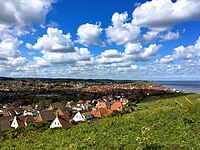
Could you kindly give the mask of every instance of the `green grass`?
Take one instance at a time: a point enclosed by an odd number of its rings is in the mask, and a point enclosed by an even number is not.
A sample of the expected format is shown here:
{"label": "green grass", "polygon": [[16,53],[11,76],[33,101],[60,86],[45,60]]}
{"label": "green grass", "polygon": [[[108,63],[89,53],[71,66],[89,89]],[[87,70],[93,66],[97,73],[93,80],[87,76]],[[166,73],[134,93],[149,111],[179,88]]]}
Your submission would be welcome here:
{"label": "green grass", "polygon": [[188,102],[183,96],[179,96],[172,98],[165,98],[147,101],[146,101],[137,105],[144,110],[137,111],[119,117],[107,118],[98,121],[92,124],[82,123],[71,129],[64,129],[53,130],[49,129],[44,132],[31,132],[26,134],[26,138],[22,133],[18,138],[8,140],[0,144],[0,149],[21,150],[50,149],[54,150],[55,149],[61,150],[70,149],[74,150],[79,149],[104,150],[123,149],[127,150],[136,149],[163,149],[170,150],[174,149],[179,150],[200,149],[200,118],[199,120],[200,112],[200,96],[195,94],[191,94],[186,96],[189,100]]}

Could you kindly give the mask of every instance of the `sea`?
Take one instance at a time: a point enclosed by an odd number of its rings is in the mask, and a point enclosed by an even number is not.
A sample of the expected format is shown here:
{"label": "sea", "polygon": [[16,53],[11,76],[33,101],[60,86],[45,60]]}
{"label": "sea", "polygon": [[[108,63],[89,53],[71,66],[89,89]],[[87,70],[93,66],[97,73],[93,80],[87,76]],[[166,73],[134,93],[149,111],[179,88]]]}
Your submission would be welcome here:
{"label": "sea", "polygon": [[166,87],[172,88],[183,92],[186,93],[195,93],[200,94],[200,81],[153,81],[156,83],[162,85]]}

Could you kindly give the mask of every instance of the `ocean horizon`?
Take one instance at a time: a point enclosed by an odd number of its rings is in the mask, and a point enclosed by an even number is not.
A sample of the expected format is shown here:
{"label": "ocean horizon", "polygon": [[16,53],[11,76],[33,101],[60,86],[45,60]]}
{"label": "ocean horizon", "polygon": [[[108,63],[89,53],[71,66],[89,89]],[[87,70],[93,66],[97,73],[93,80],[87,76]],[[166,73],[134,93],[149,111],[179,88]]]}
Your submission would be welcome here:
{"label": "ocean horizon", "polygon": [[175,89],[181,91],[185,93],[195,93],[200,94],[200,81],[154,81],[154,82],[163,86]]}

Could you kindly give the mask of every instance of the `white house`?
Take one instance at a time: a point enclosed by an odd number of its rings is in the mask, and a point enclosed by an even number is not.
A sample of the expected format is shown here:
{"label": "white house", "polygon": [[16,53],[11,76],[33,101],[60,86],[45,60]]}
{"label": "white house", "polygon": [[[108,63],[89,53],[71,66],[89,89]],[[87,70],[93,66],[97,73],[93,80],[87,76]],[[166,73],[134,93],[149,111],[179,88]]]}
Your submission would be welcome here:
{"label": "white house", "polygon": [[63,116],[56,115],[56,117],[51,124],[50,127],[51,128],[66,127],[72,127],[73,125],[68,121],[70,120],[66,120],[68,119],[63,115]]}
{"label": "white house", "polygon": [[78,112],[77,112],[75,116],[73,118],[74,121],[78,122],[79,121],[83,121],[88,120],[94,118],[94,116],[89,112],[82,113]]}
{"label": "white house", "polygon": [[11,122],[11,127],[15,128],[15,130],[18,126],[19,128],[18,120],[17,122],[17,117],[15,116],[12,123]]}
{"label": "white house", "polygon": [[30,124],[35,124],[35,121],[33,116],[17,116],[19,117],[15,116],[11,124],[11,127],[16,129],[17,127],[21,127],[26,126]]}
{"label": "white house", "polygon": [[0,116],[3,116],[4,115],[4,111],[0,109]]}
{"label": "white house", "polygon": [[73,120],[77,122],[80,121],[85,121],[86,120],[84,115],[83,115],[79,112],[77,112],[75,116],[74,115]]}
{"label": "white house", "polygon": [[57,115],[56,117],[53,121],[50,126],[50,128],[53,128],[62,127],[62,125]]}
{"label": "white house", "polygon": [[33,113],[31,111],[25,110],[24,109],[23,116],[33,116]]}
{"label": "white house", "polygon": [[84,109],[80,106],[74,106],[73,105],[72,110],[77,111],[82,111]]}
{"label": "white house", "polygon": [[82,108],[82,110],[85,110],[86,109],[84,103],[78,102],[77,101],[77,106]]}

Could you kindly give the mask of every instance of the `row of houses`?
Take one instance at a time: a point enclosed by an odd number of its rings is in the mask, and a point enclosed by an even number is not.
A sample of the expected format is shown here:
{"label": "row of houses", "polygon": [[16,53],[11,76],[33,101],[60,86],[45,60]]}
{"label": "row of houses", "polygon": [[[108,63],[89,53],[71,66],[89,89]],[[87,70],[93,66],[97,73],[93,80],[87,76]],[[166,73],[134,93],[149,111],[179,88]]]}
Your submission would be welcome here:
{"label": "row of houses", "polygon": [[1,130],[9,129],[12,128],[16,128],[31,125],[36,125],[40,122],[46,122],[50,123],[50,128],[65,127],[71,127],[77,124],[77,122],[83,121],[87,121],[90,122],[95,121],[100,118],[104,117],[110,114],[115,110],[119,111],[123,113],[128,110],[125,106],[126,103],[123,101],[118,101],[106,102],[97,100],[95,101],[89,101],[89,100],[84,102],[82,101],[76,103],[74,102],[68,102],[66,106],[62,108],[58,107],[57,107],[53,104],[50,105],[47,109],[39,111],[33,110],[35,109],[25,110],[20,116],[18,113],[14,113],[6,116],[0,117],[0,126]]}

